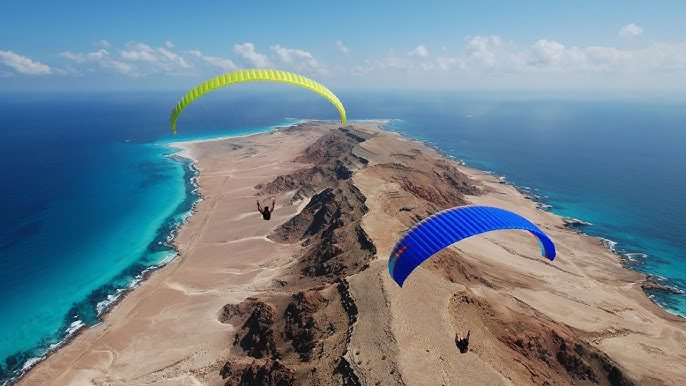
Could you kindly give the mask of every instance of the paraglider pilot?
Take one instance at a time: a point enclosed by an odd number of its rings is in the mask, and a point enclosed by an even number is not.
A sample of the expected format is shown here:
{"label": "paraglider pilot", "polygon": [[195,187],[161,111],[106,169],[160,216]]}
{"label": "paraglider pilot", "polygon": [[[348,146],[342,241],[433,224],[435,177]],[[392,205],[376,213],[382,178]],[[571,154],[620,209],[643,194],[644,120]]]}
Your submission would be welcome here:
{"label": "paraglider pilot", "polygon": [[455,342],[458,349],[459,349],[460,353],[466,353],[468,350],[469,341],[470,335],[470,331],[469,330],[467,334],[464,338],[460,338],[456,333],[455,339]]}
{"label": "paraglider pilot", "polygon": [[257,207],[258,211],[262,214],[264,220],[270,220],[271,216],[275,208],[275,200],[272,201],[272,206],[270,210],[268,205],[263,208],[261,207],[260,202],[258,199],[257,203]]}

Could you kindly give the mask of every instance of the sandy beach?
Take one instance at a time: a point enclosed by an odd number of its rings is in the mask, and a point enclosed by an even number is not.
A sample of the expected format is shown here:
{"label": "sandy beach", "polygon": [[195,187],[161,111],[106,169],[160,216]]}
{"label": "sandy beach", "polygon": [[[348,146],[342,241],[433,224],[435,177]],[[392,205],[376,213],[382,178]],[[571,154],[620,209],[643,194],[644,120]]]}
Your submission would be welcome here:
{"label": "sandy beach", "polygon": [[[598,240],[565,227],[565,219],[540,209],[538,204],[493,176],[452,161],[423,144],[379,129],[379,122],[357,122],[343,129],[330,122],[308,122],[278,131],[239,138],[172,144],[195,163],[202,200],[174,240],[180,256],[152,274],[113,308],[96,327],[88,328],[21,378],[18,384],[365,384],[450,385],[465,384],[681,384],[686,377],[686,321],[659,308],[643,293],[644,276],[623,267],[620,258]],[[503,207],[530,219],[555,241],[559,255],[553,263],[541,258],[535,238],[525,232],[496,232],[468,239],[434,256],[412,274],[401,289],[387,272],[388,255],[399,236],[418,219],[443,208],[467,204]],[[262,220],[254,201],[275,199],[277,208],[270,222]],[[462,336],[471,331],[470,351],[461,355],[455,344],[455,334]]]}

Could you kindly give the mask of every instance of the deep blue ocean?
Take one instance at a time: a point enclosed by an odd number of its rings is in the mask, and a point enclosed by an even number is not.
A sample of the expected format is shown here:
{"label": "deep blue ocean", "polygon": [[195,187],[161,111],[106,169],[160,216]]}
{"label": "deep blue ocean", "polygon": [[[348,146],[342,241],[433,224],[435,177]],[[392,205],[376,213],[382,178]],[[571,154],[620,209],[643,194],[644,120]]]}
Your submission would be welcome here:
{"label": "deep blue ocean", "polygon": [[[179,136],[171,137],[168,127],[169,111],[184,91],[163,93],[0,94],[0,250],[0,382],[10,379],[82,326],[96,325],[102,312],[149,269],[164,263],[175,256],[168,237],[190,212],[197,198],[192,181],[196,171],[164,144],[168,141],[260,132],[294,121],[285,117],[312,119],[336,119],[335,109],[309,92],[260,86],[215,92],[190,107],[178,122]],[[604,239],[635,269],[658,276],[664,284],[686,291],[686,172],[686,101],[617,98],[613,97],[561,96],[523,93],[415,92],[338,92],[350,119],[393,118],[388,128],[425,141],[468,164],[500,175],[534,196],[558,214],[592,223],[579,229]],[[686,316],[686,296],[656,292],[650,295],[669,311]]]}

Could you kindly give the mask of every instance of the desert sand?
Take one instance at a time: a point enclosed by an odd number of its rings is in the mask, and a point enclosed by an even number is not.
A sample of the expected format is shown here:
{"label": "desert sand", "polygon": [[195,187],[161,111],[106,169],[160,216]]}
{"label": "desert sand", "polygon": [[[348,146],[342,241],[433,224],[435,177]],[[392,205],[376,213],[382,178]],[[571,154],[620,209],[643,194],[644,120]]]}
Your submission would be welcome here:
{"label": "desert sand", "polygon": [[[451,161],[425,145],[379,129],[380,122],[359,122],[340,130],[335,123],[309,122],[275,132],[239,138],[173,144],[199,169],[198,183],[203,199],[175,239],[180,257],[155,271],[106,315],[102,323],[84,331],[25,375],[19,384],[396,384],[419,385],[497,384],[681,384],[686,377],[686,321],[655,306],[640,288],[646,278],[623,267],[620,258],[599,241],[566,227],[564,219],[546,211],[512,187],[487,174]],[[467,204],[499,206],[525,216],[542,228],[555,242],[559,255],[553,263],[541,258],[535,238],[526,232],[495,232],[465,240],[433,257],[413,273],[401,289],[387,273],[388,256],[397,238],[415,221],[438,209]],[[254,201],[274,198],[278,206],[270,222],[262,220]],[[461,355],[455,344],[455,334],[462,336],[471,331],[469,352]]]}

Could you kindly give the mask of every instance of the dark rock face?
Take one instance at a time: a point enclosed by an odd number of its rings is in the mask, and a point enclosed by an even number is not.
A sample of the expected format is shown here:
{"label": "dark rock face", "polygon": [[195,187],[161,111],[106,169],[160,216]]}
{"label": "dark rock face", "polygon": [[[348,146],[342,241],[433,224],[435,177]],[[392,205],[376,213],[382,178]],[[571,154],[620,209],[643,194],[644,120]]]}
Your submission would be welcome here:
{"label": "dark rock face", "polygon": [[[495,306],[472,295],[464,294],[453,298],[453,306],[458,306],[460,314],[465,313],[487,326],[489,331],[494,331],[498,340],[513,352],[512,359],[529,372],[532,382],[538,384],[549,384],[552,379],[570,384],[631,385],[633,384],[608,357],[574,335],[573,331],[562,325],[557,324],[541,315],[535,317],[510,309]],[[473,332],[472,339],[479,340],[479,335]]]}
{"label": "dark rock face", "polygon": [[558,363],[562,365],[567,372],[572,378],[586,381],[587,380],[597,384],[622,385],[620,386],[631,385],[634,383],[624,376],[621,370],[615,366],[607,356],[592,348],[587,343],[579,341],[573,336],[564,337],[558,334],[553,329],[552,334],[552,340],[557,346],[556,358]]}
{"label": "dark rock face", "polygon": [[301,360],[306,362],[312,359],[312,350],[316,347],[318,334],[316,320],[314,315],[320,307],[320,303],[314,292],[300,292],[292,296],[292,300],[288,305],[284,314],[285,321],[284,334],[287,339],[291,341],[292,346],[299,355]]}
{"label": "dark rock face", "polygon": [[564,367],[568,374],[577,379],[589,380],[595,383],[599,383],[598,377],[591,366],[581,358],[588,357],[588,354],[583,346],[578,343],[575,343],[570,347],[567,342],[562,336],[558,335],[556,331],[552,331],[552,342],[557,345],[557,351],[555,356],[558,362]]}
{"label": "dark rock face", "polygon": [[268,360],[256,360],[248,365],[242,365],[226,363],[220,372],[221,377],[226,380],[225,386],[244,385],[267,386],[284,386],[299,385],[295,378],[293,370],[289,369],[278,360],[266,359]]}
{"label": "dark rock face", "polygon": [[252,312],[235,337],[234,344],[239,346],[250,356],[254,358],[265,358],[270,357],[279,358],[274,338],[274,307],[266,303],[259,301],[255,301],[252,305]]}
{"label": "dark rock face", "polygon": [[361,383],[357,375],[356,375],[347,359],[341,356],[339,364],[335,367],[334,373],[340,375],[342,379],[342,385],[349,386],[360,386]]}
{"label": "dark rock face", "polygon": [[338,283],[337,288],[341,298],[341,303],[343,307],[346,312],[348,319],[348,325],[350,326],[354,325],[357,320],[358,310],[357,306],[354,301],[349,291],[349,284],[347,280],[340,280]]}
{"label": "dark rock face", "polygon": [[260,191],[260,195],[268,195],[281,193],[296,190],[296,192],[292,198],[291,203],[311,196],[318,192],[323,187],[332,186],[338,178],[349,178],[353,173],[340,161],[336,161],[329,165],[319,165],[296,171],[290,174],[281,176],[266,184],[257,186]]}
{"label": "dark rock face", "polygon": [[259,301],[258,299],[253,297],[249,297],[243,302],[239,304],[228,304],[223,307],[217,319],[222,323],[241,324],[236,322],[239,318],[242,322],[244,319],[240,319],[252,313],[254,303]]}
{"label": "dark rock face", "polygon": [[326,277],[334,280],[348,274],[361,271],[376,254],[376,248],[360,225],[362,216],[369,210],[364,204],[365,198],[354,185],[347,181],[341,181],[335,187],[329,188],[314,196],[302,212],[278,228],[270,238],[282,242],[294,242],[301,239],[308,248],[298,262],[301,274],[310,277]]}
{"label": "dark rock face", "polygon": [[341,129],[332,131],[323,136],[312,145],[305,149],[302,154],[295,159],[297,162],[327,164],[344,156],[348,156],[355,145],[365,141],[371,135],[355,130],[343,128]]}
{"label": "dark rock face", "polygon": [[641,286],[644,291],[649,294],[651,293],[658,292],[666,293],[676,295],[684,295],[684,292],[663,283],[665,279],[655,275],[647,275]]}
{"label": "dark rock face", "polygon": [[308,168],[302,169],[286,175],[279,176],[270,182],[256,186],[260,195],[276,194],[296,190],[291,203],[314,195],[323,189],[335,185],[337,181],[345,180],[351,177],[352,171],[365,162],[351,154],[353,147],[364,140],[363,134],[354,134],[351,130],[339,129],[328,133],[304,150],[303,154],[296,158],[295,161],[314,165]]}
{"label": "dark rock face", "polygon": [[[295,191],[293,201],[311,196],[310,201],[300,213],[279,227],[269,236],[272,240],[283,243],[301,243],[304,247],[297,261],[275,287],[275,292],[262,299],[248,299],[239,305],[226,305],[220,312],[219,321],[242,326],[234,341],[234,346],[242,351],[224,366],[221,373],[228,385],[293,385],[296,379],[303,384],[334,384],[359,385],[360,381],[345,356],[353,326],[357,319],[357,306],[349,291],[344,277],[366,269],[369,261],[376,255],[376,248],[361,226],[361,219],[368,210],[365,204],[366,199],[350,180],[354,170],[363,166],[367,161],[352,154],[352,149],[370,135],[349,129],[343,128],[325,134],[298,157],[296,161],[312,165],[306,168],[277,178],[257,187],[262,195]],[[256,358],[250,365],[245,365],[245,356]]]}
{"label": "dark rock face", "polygon": [[464,195],[471,195],[478,194],[479,190],[466,175],[462,174],[455,166],[443,160],[430,160],[423,158],[418,158],[403,164],[395,163],[380,164],[369,167],[384,181],[399,183],[402,189],[427,202],[431,211],[435,211],[449,207],[465,204]]}
{"label": "dark rock face", "polygon": [[[354,324],[357,322],[358,310],[357,306],[349,291],[349,284],[347,280],[343,279],[343,280],[338,281],[337,289],[341,299],[341,303],[348,319],[348,333],[346,336],[346,340],[345,345],[348,346]],[[335,373],[340,375],[342,379],[342,384],[348,386],[356,386],[361,385],[359,378],[352,368],[350,362],[346,359],[345,354],[340,357],[339,363],[334,370]]]}

